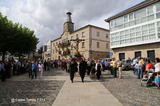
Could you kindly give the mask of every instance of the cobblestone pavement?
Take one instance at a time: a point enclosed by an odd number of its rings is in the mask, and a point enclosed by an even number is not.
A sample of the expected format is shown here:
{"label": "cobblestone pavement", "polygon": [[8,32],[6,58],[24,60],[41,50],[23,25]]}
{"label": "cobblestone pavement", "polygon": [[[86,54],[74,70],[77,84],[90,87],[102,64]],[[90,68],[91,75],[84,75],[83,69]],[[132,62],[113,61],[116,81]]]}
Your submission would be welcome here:
{"label": "cobblestone pavement", "polygon": [[130,71],[123,71],[123,78],[121,79],[117,78],[113,78],[113,76],[106,72],[102,73],[102,80],[101,78],[102,83],[117,99],[125,106],[141,106],[139,105],[146,106],[160,106],[160,89],[154,86],[150,86],[149,88],[145,87],[141,87],[141,80],[136,78],[138,77],[132,73],[134,72]]}
{"label": "cobblestone pavement", "polygon": [[[48,106],[52,105],[55,99],[58,94],[64,83],[64,81],[62,80],[52,80],[37,79],[39,78],[35,79],[32,80],[28,78],[28,74],[24,74],[26,75],[16,76],[10,79],[6,80],[6,82],[0,82],[0,106],[21,106],[32,106],[30,105],[37,106]],[[44,75],[45,79],[48,77],[59,75],[63,76],[68,75],[64,72],[60,71],[51,70],[49,71],[44,72]]]}

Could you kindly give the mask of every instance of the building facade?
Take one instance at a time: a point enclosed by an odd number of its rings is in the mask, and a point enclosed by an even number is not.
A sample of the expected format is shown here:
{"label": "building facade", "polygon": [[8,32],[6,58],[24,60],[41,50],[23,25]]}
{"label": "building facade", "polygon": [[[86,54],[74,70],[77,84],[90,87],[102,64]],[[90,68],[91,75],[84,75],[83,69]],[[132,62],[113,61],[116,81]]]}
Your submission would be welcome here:
{"label": "building facade", "polygon": [[113,57],[115,57],[117,59],[121,58],[122,59],[128,59],[128,57],[132,58],[140,56],[143,57],[149,58],[154,61],[155,57],[160,57],[160,1],[158,0],[146,0],[128,9],[109,18],[104,21],[109,22],[110,26],[111,46],[111,50],[113,53]]}
{"label": "building facade", "polygon": [[42,57],[43,60],[48,60],[49,59],[50,61],[51,57],[51,41],[49,39],[46,44],[46,45],[43,46],[43,50]]}
{"label": "building facade", "polygon": [[52,41],[51,42],[51,60],[58,59],[68,59],[76,53],[76,47],[77,49],[76,43],[75,41],[71,41],[71,39],[77,39],[77,38],[81,40],[83,39],[85,41],[81,41],[78,46],[78,51],[86,58],[96,59],[100,58],[109,57],[110,45],[110,39],[109,30],[101,28],[96,26],[90,25],[85,26],[77,30],[74,30],[74,24],[72,21],[71,17],[71,13],[69,11],[67,14],[67,19],[65,23],[64,24],[63,34],[58,38]]}

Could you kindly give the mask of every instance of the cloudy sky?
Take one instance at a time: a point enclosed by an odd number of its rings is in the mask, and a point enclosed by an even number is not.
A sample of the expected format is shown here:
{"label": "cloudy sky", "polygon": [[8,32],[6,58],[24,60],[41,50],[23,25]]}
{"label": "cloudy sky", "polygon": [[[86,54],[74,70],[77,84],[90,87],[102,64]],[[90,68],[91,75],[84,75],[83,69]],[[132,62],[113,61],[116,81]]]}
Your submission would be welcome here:
{"label": "cloudy sky", "polygon": [[123,11],[123,10],[128,8],[145,0],[0,0],[0,12],[4,15],[8,16],[8,19],[13,21],[13,23],[18,22],[27,27],[31,29],[35,30],[35,34],[39,39],[40,43],[38,44],[38,48],[42,45],[44,45],[48,40],[52,40],[57,38],[62,34],[63,30],[63,23],[65,22],[66,18],[66,12],[70,11],[71,13],[72,11],[72,21],[73,21],[75,25],[75,29],[77,29],[89,24],[94,25],[108,29],[108,24],[104,20],[117,13]]}

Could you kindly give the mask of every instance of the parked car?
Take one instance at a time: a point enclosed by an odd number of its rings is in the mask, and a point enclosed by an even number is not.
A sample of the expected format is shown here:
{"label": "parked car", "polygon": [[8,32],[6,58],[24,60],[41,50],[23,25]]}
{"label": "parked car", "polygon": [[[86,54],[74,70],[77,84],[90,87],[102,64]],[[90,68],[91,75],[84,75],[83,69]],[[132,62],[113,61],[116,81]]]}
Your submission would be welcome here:
{"label": "parked car", "polygon": [[[128,70],[133,68],[131,64],[132,62],[133,61],[126,59],[128,60],[122,59],[122,70]],[[119,62],[120,62],[118,59],[117,63],[119,66]]]}

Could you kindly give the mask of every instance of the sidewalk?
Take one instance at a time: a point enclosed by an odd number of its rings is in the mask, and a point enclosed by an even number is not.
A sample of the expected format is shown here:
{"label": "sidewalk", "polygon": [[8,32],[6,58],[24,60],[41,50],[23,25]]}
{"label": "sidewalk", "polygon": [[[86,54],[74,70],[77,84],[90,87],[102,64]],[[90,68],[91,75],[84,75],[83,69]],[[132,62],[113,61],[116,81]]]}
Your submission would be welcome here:
{"label": "sidewalk", "polygon": [[82,83],[80,77],[75,77],[74,79],[74,83],[71,83],[69,76],[64,76],[66,77],[66,81],[58,95],[52,106],[122,106],[122,105],[107,89],[99,82],[95,81],[95,82],[90,79],[89,77],[85,77],[85,81],[86,82]]}

